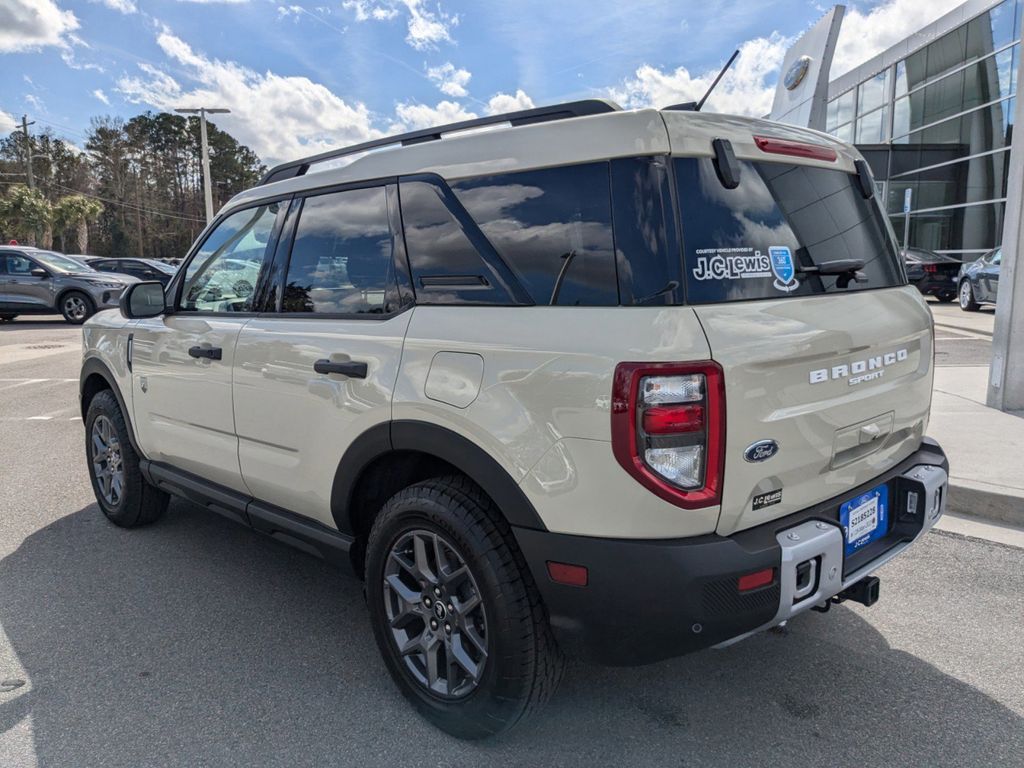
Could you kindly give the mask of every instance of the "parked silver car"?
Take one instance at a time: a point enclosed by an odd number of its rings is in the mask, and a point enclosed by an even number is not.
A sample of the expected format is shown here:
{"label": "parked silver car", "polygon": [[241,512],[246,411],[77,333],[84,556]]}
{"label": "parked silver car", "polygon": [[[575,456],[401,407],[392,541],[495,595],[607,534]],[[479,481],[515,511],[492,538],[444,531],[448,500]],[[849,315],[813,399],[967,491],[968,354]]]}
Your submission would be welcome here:
{"label": "parked silver car", "polygon": [[100,273],[79,261],[56,252],[25,246],[0,246],[0,321],[8,322],[22,314],[52,314],[59,311],[68,323],[81,324],[98,310],[116,307],[121,293],[129,285],[139,281],[131,276]]}

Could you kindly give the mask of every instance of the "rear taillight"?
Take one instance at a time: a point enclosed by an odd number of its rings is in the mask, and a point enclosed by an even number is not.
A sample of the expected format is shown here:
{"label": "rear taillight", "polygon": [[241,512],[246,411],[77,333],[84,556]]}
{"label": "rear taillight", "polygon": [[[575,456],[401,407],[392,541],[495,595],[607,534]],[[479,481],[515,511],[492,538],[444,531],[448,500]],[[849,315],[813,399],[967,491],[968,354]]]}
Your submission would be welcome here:
{"label": "rear taillight", "polygon": [[755,143],[762,152],[828,161],[832,162],[836,161],[838,156],[836,151],[828,147],[824,147],[819,145],[760,136],[753,136]]}
{"label": "rear taillight", "polygon": [[684,508],[705,507],[720,504],[724,454],[725,418],[724,380],[721,366],[711,361],[696,363],[621,363],[616,367],[613,384],[612,421],[613,451],[620,465],[646,487],[664,499]]}
{"label": "rear taillight", "polygon": [[923,267],[923,271],[927,273],[937,273],[938,269],[937,265],[933,264],[924,264]]}

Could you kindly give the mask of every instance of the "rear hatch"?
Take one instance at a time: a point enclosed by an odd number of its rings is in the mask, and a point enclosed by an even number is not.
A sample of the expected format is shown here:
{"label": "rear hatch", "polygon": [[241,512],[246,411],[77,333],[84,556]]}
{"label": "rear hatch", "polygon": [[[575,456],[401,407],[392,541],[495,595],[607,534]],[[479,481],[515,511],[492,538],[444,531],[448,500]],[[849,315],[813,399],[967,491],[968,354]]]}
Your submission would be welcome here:
{"label": "rear hatch", "polygon": [[[927,426],[932,384],[932,333],[930,313],[916,289],[907,286],[893,235],[875,199],[865,199],[848,156],[838,156],[835,165],[739,150],[740,183],[734,190],[725,188],[711,158],[673,158],[684,236],[686,297],[704,328],[713,357],[724,369],[726,392],[725,478],[718,532],[727,535],[852,492],[918,449]],[[848,260],[864,260],[855,282],[850,274],[821,274]]]}

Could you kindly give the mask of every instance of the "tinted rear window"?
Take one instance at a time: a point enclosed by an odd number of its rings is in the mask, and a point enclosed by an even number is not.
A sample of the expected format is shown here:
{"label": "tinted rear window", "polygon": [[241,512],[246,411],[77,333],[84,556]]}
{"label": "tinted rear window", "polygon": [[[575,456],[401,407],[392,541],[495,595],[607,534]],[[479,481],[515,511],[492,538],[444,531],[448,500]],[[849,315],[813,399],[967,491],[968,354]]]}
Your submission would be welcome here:
{"label": "tinted rear window", "polygon": [[[685,274],[688,304],[810,295],[889,287],[904,284],[900,258],[875,200],[865,200],[860,193],[856,177],[845,172],[784,163],[741,163],[741,183],[731,191],[721,185],[710,159],[675,159],[684,245]],[[864,280],[840,288],[840,276],[820,276],[801,272],[801,268],[845,259],[862,259]]]}

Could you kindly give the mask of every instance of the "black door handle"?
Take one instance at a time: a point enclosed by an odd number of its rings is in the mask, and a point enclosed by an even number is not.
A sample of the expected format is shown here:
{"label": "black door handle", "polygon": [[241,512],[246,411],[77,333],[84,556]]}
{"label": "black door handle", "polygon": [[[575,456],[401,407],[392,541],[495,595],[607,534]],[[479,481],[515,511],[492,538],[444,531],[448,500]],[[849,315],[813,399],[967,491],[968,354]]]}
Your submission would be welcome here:
{"label": "black door handle", "polygon": [[222,360],[222,349],[217,347],[209,347],[193,346],[188,350],[188,354],[194,358],[206,358],[212,360]]}
{"label": "black door handle", "polygon": [[343,362],[333,362],[328,359],[322,359],[315,362],[314,367],[314,371],[319,374],[340,374],[345,375],[351,378],[357,378],[366,379],[368,368],[366,363],[362,362],[347,361]]}

